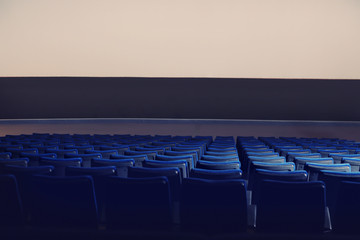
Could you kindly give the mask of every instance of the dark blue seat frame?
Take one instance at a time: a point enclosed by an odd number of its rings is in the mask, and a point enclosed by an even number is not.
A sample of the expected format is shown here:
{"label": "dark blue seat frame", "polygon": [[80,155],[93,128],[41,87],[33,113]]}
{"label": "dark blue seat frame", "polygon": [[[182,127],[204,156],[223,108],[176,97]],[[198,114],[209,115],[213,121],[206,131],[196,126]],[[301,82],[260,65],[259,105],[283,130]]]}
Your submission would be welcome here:
{"label": "dark blue seat frame", "polygon": [[[23,226],[24,222],[24,218],[22,205],[22,201],[20,195],[16,178],[14,175],[7,174],[5,175],[0,175],[0,227],[16,227]],[[1,237],[1,232],[0,235]]]}
{"label": "dark blue seat frame", "polygon": [[172,217],[169,185],[167,177],[137,178],[132,178],[108,177],[104,186],[105,192],[105,198],[107,226],[108,229],[134,229],[138,231],[145,229],[157,230],[170,229],[172,222]]}
{"label": "dark blue seat frame", "polygon": [[191,178],[196,178],[212,180],[217,180],[236,179],[241,179],[242,177],[242,172],[240,169],[222,170],[215,170],[205,169],[195,168],[191,170],[190,175]]}
{"label": "dark blue seat frame", "polygon": [[261,182],[265,180],[285,181],[290,182],[305,182],[308,180],[308,176],[307,172],[303,170],[289,171],[277,171],[262,169],[256,169],[254,173],[253,180],[251,188],[253,190],[252,195],[252,202],[253,204],[257,204],[260,194],[261,189],[260,188]]}
{"label": "dark blue seat frame", "polygon": [[209,234],[214,233],[221,233],[244,232],[247,228],[247,209],[246,184],[244,180],[235,179],[227,180],[209,180],[188,178],[183,181],[182,190],[181,192],[182,196],[180,206],[181,225],[184,230]]}
{"label": "dark blue seat frame", "polygon": [[256,230],[260,232],[285,233],[310,234],[321,233],[325,230],[326,203],[325,190],[325,184],[319,181],[309,182],[288,182],[269,180],[265,180],[261,182],[260,189],[260,195],[257,204]]}
{"label": "dark blue seat frame", "polygon": [[52,227],[57,228],[96,229],[98,226],[98,214],[93,181],[92,177],[88,176],[65,177],[43,176],[34,176],[31,178],[32,204],[30,211],[31,213],[31,222],[32,226],[44,228]]}

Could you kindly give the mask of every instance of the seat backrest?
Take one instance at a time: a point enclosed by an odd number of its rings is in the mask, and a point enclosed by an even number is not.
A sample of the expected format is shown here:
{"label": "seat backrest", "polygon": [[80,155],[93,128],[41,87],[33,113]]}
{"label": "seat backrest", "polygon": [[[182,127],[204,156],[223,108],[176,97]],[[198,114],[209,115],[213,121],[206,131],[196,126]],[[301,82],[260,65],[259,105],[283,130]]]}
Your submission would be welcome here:
{"label": "seat backrest", "polygon": [[261,189],[260,190],[260,185],[262,181],[267,180],[286,181],[289,182],[306,182],[308,178],[308,176],[307,172],[303,170],[289,171],[277,171],[262,169],[256,169],[252,178],[253,179],[251,184],[252,184],[251,188],[253,191],[252,197],[252,201],[255,205],[256,204],[259,198]]}
{"label": "seat backrest", "polygon": [[225,233],[246,231],[247,225],[247,209],[246,184],[244,180],[235,179],[223,180],[210,180],[189,178],[183,180],[181,195],[180,209],[181,225],[185,230],[205,233],[209,234],[210,233],[218,232]]}
{"label": "seat backrest", "polygon": [[299,170],[304,170],[306,163],[312,163],[329,164],[333,164],[334,162],[332,158],[317,158],[309,157],[311,158],[305,157],[295,157],[294,161],[296,169]]}
{"label": "seat backrest", "polygon": [[89,176],[64,177],[44,176],[33,176],[31,180],[32,201],[31,212],[31,218],[33,226],[50,227],[54,227],[59,228],[63,227],[88,228],[97,228],[98,220],[98,214],[94,190],[93,179]]}
{"label": "seat backrest", "polygon": [[255,170],[258,169],[263,169],[275,171],[294,171],[295,169],[295,164],[291,162],[277,163],[262,162],[252,161],[250,164],[250,173],[248,177],[249,181],[248,186],[249,189],[252,189],[253,187],[255,176]]}
{"label": "seat backrest", "polygon": [[110,177],[106,179],[106,183],[104,187],[106,193],[105,202],[106,209],[107,229],[135,229],[140,232],[143,229],[168,229],[171,225],[171,207],[169,186],[168,179],[164,177],[138,178],[130,178]]}
{"label": "seat backrest", "polygon": [[123,177],[127,177],[128,175],[128,169],[129,167],[133,167],[135,165],[135,161],[132,159],[93,159],[92,162],[92,166],[94,167],[111,166],[115,166],[116,168],[116,172],[117,176]]}
{"label": "seat backrest", "polygon": [[235,161],[239,161],[239,160],[238,156],[218,156],[206,155],[206,152],[205,154],[201,156],[201,160],[210,161],[218,162]]}
{"label": "seat backrest", "polygon": [[360,154],[348,154],[330,153],[329,156],[330,157],[334,159],[334,163],[341,163],[341,162],[344,157],[348,158],[351,158],[360,159]]}
{"label": "seat backrest", "polygon": [[12,155],[11,152],[0,152],[0,159],[10,159]]}
{"label": "seat backrest", "polygon": [[64,158],[80,158],[82,159],[81,166],[84,167],[91,167],[91,160],[96,158],[97,159],[103,158],[101,153],[83,153],[81,154],[66,154],[65,153]]}
{"label": "seat backrest", "polygon": [[338,197],[334,208],[334,212],[332,220],[333,226],[334,231],[339,233],[353,235],[359,235],[359,228],[360,204],[359,206],[360,198],[360,182],[346,181],[342,181],[340,184]]}
{"label": "seat backrest", "polygon": [[265,180],[261,182],[260,189],[260,195],[257,204],[256,229],[262,232],[275,232],[280,233],[293,232],[301,234],[302,233],[322,233],[324,229],[326,200],[325,195],[325,183],[317,181],[311,182],[288,182],[269,180]]}
{"label": "seat backrest", "polygon": [[115,159],[124,159],[128,160],[130,159],[134,160],[136,168],[137,167],[142,167],[144,162],[149,159],[148,158],[147,155],[143,154],[138,154],[140,155],[112,155],[111,154],[110,159],[114,160]]}
{"label": "seat backrest", "polygon": [[308,180],[311,181],[315,181],[318,179],[318,175],[320,171],[324,170],[328,170],[342,172],[349,172],[351,171],[351,167],[350,164],[324,164],[310,163],[306,163],[304,170],[306,170],[308,173]]}
{"label": "seat backrest", "polygon": [[290,162],[294,162],[295,158],[295,157],[299,157],[316,158],[320,158],[321,156],[321,154],[319,153],[304,153],[288,152],[287,157],[287,161]]}
{"label": "seat backrest", "polygon": [[41,166],[47,165],[54,166],[55,168],[53,172],[53,175],[56,176],[65,176],[65,168],[68,166],[75,166],[80,167],[81,165],[82,159],[80,158],[71,158],[65,159],[55,158],[57,159],[52,158],[48,158],[44,157],[46,158],[41,158],[39,163],[40,163]]}
{"label": "seat backrest", "polygon": [[215,162],[199,160],[197,164],[197,168],[213,170],[225,170],[236,169],[240,169],[240,167],[241,165],[239,161],[225,162]]}
{"label": "seat backrest", "polygon": [[109,159],[110,159],[111,154],[112,155],[117,155],[118,153],[118,151],[116,150],[86,150],[85,153],[88,154],[100,153],[102,156],[102,158]]}
{"label": "seat backrest", "polygon": [[240,169],[220,170],[215,170],[205,169],[195,168],[191,170],[190,175],[191,178],[196,178],[212,180],[217,180],[236,179],[241,179],[242,177],[242,172]]}
{"label": "seat backrest", "polygon": [[61,149],[57,150],[53,149],[47,149],[46,148],[45,153],[56,153],[58,159],[59,158],[64,158],[64,155],[67,154],[78,154],[78,153],[77,149]]}
{"label": "seat backrest", "polygon": [[180,169],[181,174],[182,178],[187,178],[189,175],[187,161],[185,160],[167,161],[160,161],[152,160],[148,160],[143,163],[144,167],[153,168],[161,168],[176,167]]}
{"label": "seat backrest", "polygon": [[83,167],[67,166],[65,170],[66,176],[78,176],[89,175],[94,177],[99,176],[115,176],[116,172],[116,167],[112,166],[92,167],[91,168]]}
{"label": "seat backrest", "polygon": [[176,167],[162,168],[150,168],[142,167],[144,168],[135,167],[131,167],[129,168],[128,177],[131,178],[138,178],[157,177],[164,176],[168,178],[171,196],[171,200],[177,202],[179,201],[179,198],[180,188],[182,180],[181,173],[180,169]]}
{"label": "seat backrest", "polygon": [[334,207],[336,203],[339,194],[339,190],[340,184],[343,181],[347,181],[360,182],[360,172],[340,172],[325,170],[321,170],[323,171],[319,172],[318,179],[319,181],[323,181],[326,185],[326,189],[327,203],[329,207],[331,215],[332,214],[334,213]]}
{"label": "seat backrest", "polygon": [[188,165],[188,169],[189,171],[195,167],[195,162],[194,164],[193,156],[189,155],[181,156],[176,156],[160,155],[156,155],[155,158],[155,160],[162,161],[170,161],[179,160],[183,160],[187,161]]}
{"label": "seat backrest", "polygon": [[13,175],[0,175],[0,226],[20,226],[24,224],[24,219],[23,214],[22,203],[18,188],[16,177]]}
{"label": "seat backrest", "polygon": [[197,162],[200,158],[199,159],[198,155],[196,151],[165,151],[164,155],[173,156],[185,156],[189,155],[193,156],[193,158],[195,165],[195,167]]}
{"label": "seat backrest", "polygon": [[341,162],[343,163],[347,163],[351,165],[351,171],[354,172],[359,172],[360,164],[360,158],[351,158],[346,157],[342,158]]}

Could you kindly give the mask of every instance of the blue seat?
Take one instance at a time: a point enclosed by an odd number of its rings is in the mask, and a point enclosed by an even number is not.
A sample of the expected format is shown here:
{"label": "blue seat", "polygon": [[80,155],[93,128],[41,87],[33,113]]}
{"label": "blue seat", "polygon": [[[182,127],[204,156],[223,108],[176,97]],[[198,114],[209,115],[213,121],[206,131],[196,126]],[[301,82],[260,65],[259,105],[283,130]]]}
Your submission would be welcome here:
{"label": "blue seat", "polygon": [[193,159],[193,157],[189,155],[185,156],[174,156],[160,155],[156,155],[154,160],[161,161],[172,161],[185,160],[187,163],[188,169],[187,171],[189,172],[195,167]]}
{"label": "blue seat", "polygon": [[176,151],[174,152],[184,152],[195,151],[197,154],[197,159],[201,159],[200,158],[202,154],[202,148],[201,146],[195,147],[197,146],[193,147],[189,146],[182,147],[178,147],[178,144],[176,147],[172,147],[171,150],[172,152]]}
{"label": "blue seat", "polygon": [[321,154],[319,153],[291,153],[289,152],[286,159],[287,159],[288,162],[294,162],[295,158],[297,157],[314,158],[321,158]]}
{"label": "blue seat", "polygon": [[12,155],[11,152],[0,152],[0,159],[10,159]]}
{"label": "blue seat", "polygon": [[342,154],[349,154],[348,150],[320,150],[319,152],[322,156],[323,157],[329,157],[330,154],[335,154],[333,153]]}
{"label": "blue seat", "polygon": [[201,160],[210,161],[218,162],[233,161],[239,161],[239,160],[238,156],[234,157],[235,156],[217,156],[207,155],[205,154],[201,156]]}
{"label": "blue seat", "polygon": [[129,150],[130,149],[128,145],[113,144],[112,146],[100,146],[100,149],[98,150],[116,150],[120,155],[124,154],[124,152]]}
{"label": "blue seat", "polygon": [[289,233],[295,233],[300,234],[307,233],[321,233],[324,231],[326,210],[325,185],[323,182],[316,181],[312,182],[288,182],[269,180],[265,180],[261,182],[260,189],[260,194],[257,203],[256,230],[260,232]]}
{"label": "blue seat", "polygon": [[135,167],[131,167],[129,168],[128,177],[131,178],[141,178],[154,177],[158,177],[162,176],[167,177],[169,184],[171,196],[171,201],[176,202],[180,201],[179,200],[179,196],[182,179],[179,168],[175,167],[163,168],[150,168],[142,167],[144,168]]}
{"label": "blue seat", "polygon": [[115,176],[116,174],[116,167],[114,166],[91,167],[89,168],[90,167],[67,166],[65,170],[66,176],[76,176],[89,175],[93,177],[111,176]]}
{"label": "blue seat", "polygon": [[0,175],[0,227],[17,226],[22,226],[24,223],[23,211],[22,206],[22,202],[18,188],[17,181],[14,175]]}
{"label": "blue seat", "polygon": [[253,189],[254,180],[255,176],[255,170],[258,169],[262,169],[274,171],[294,171],[295,169],[295,164],[291,162],[277,163],[262,162],[252,161],[250,165],[250,174],[248,178],[249,180],[248,185],[248,189]]}
{"label": "blue seat", "polygon": [[111,155],[110,158],[112,160],[127,160],[131,159],[134,160],[135,164],[134,166],[137,167],[142,167],[144,162],[149,159],[148,158],[147,155],[141,154],[137,155]]}
{"label": "blue seat", "polygon": [[105,198],[107,226],[108,229],[134,229],[137,231],[141,231],[144,229],[159,230],[168,229],[171,227],[172,221],[170,195],[168,179],[165,177],[141,178],[130,178],[110,177],[106,179],[104,187],[106,191]]}
{"label": "blue seat", "polygon": [[171,156],[192,156],[194,161],[195,167],[198,160],[199,160],[198,155],[196,151],[165,151],[164,155]]}
{"label": "blue seat", "polygon": [[61,149],[57,150],[51,149],[47,149],[46,148],[45,153],[54,153],[58,156],[56,157],[60,159],[64,158],[65,154],[78,154],[78,153],[77,149]]}
{"label": "blue seat", "polygon": [[333,220],[332,222],[334,231],[338,233],[352,235],[359,235],[359,228],[360,222],[359,218],[360,214],[360,204],[359,206],[360,198],[360,182],[342,181],[339,187],[339,193],[334,208]]}
{"label": "blue seat", "polygon": [[39,166],[39,160],[43,157],[55,158],[58,156],[54,153],[30,153],[24,152],[19,155],[22,157],[24,157],[29,159],[28,165],[31,166]]}
{"label": "blue seat", "polygon": [[317,158],[299,157],[295,157],[294,162],[297,170],[304,170],[306,164],[309,163],[329,164],[333,164],[334,162],[332,158]]}
{"label": "blue seat", "polygon": [[351,171],[354,172],[359,172],[360,164],[360,158],[352,158],[344,157],[341,162],[344,163],[350,164],[351,166]]}
{"label": "blue seat", "polygon": [[285,163],[286,161],[285,157],[281,156],[248,156],[248,158],[244,165],[244,169],[246,179],[247,178],[249,177],[251,164],[254,161],[258,162],[273,163]]}
{"label": "blue seat", "polygon": [[351,171],[351,167],[350,164],[323,164],[311,163],[307,163],[304,168],[308,173],[308,180],[311,181],[317,181],[319,172],[323,170],[337,171],[340,172],[349,172]]}
{"label": "blue seat", "polygon": [[86,150],[85,153],[88,154],[96,154],[100,153],[102,156],[102,158],[109,159],[110,159],[111,154],[112,155],[117,155],[118,153],[118,151],[116,150]]}
{"label": "blue seat", "polygon": [[148,155],[149,159],[153,156],[153,152],[156,152],[155,156],[158,155],[163,155],[165,151],[166,150],[162,147],[158,147],[150,145],[145,145],[141,147],[137,147],[133,150],[140,152],[147,153],[151,153],[151,155]]}
{"label": "blue seat", "polygon": [[236,179],[241,179],[242,177],[242,172],[240,169],[222,170],[213,170],[205,169],[195,168],[191,170],[190,175],[191,178],[196,178],[213,180],[217,180]]}
{"label": "blue seat", "polygon": [[244,180],[235,179],[223,180],[210,180],[187,178],[189,179],[184,179],[181,192],[182,196],[180,204],[180,209],[181,225],[183,229],[187,231],[198,232],[209,234],[214,233],[223,233],[244,232],[247,228],[247,209],[246,184]]}
{"label": "blue seat", "polygon": [[334,153],[330,153],[329,156],[330,157],[334,159],[334,163],[341,163],[343,158],[351,158],[360,159],[360,154],[342,154]]}
{"label": "blue seat", "polygon": [[306,182],[308,178],[308,176],[307,172],[303,170],[287,171],[277,171],[262,169],[256,169],[254,173],[253,180],[251,187],[249,186],[253,191],[252,194],[252,203],[256,205],[259,198],[259,197],[261,189],[260,190],[260,185],[262,181],[267,180],[286,181],[289,182]]}
{"label": "blue seat", "polygon": [[30,153],[37,154],[38,152],[38,150],[36,148],[26,149],[9,148],[6,148],[6,152],[11,152],[12,154],[12,158],[20,158],[22,153]]}
{"label": "blue seat", "polygon": [[199,160],[197,164],[197,168],[213,170],[225,170],[236,169],[240,169],[241,164],[240,163],[239,161],[227,162],[215,162]]}
{"label": "blue seat", "polygon": [[187,161],[183,160],[169,161],[160,161],[152,160],[148,160],[143,163],[144,167],[153,168],[163,168],[176,167],[180,169],[181,174],[182,178],[187,178],[189,175]]}
{"label": "blue seat", "polygon": [[74,145],[76,146],[65,146],[64,148],[65,150],[70,149],[76,149],[78,152],[78,154],[86,154],[84,153],[88,150],[94,150],[94,147],[91,145],[86,145],[78,146]]}
{"label": "blue seat", "polygon": [[15,165],[20,166],[27,167],[29,161],[28,158],[21,158],[19,159],[0,159],[0,173],[3,172],[3,168],[7,165]]}
{"label": "blue seat", "polygon": [[326,170],[322,170],[318,175],[318,179],[319,181],[323,181],[326,185],[326,191],[327,203],[331,214],[333,215],[334,213],[334,209],[339,193],[340,183],[343,181],[347,181],[360,182],[360,172],[339,172]]}
{"label": "blue seat", "polygon": [[81,229],[86,228],[96,229],[98,225],[98,214],[95,196],[93,181],[90,176],[63,177],[45,176],[33,176],[31,180],[32,201],[32,205],[30,210],[31,214],[31,222],[33,226],[46,228],[50,227],[57,228],[72,228]]}
{"label": "blue seat", "polygon": [[92,159],[98,159],[102,158],[102,154],[100,153],[86,153],[82,154],[65,154],[64,157],[65,159],[70,158],[80,158],[82,159],[81,166],[84,167],[91,167],[91,163]]}
{"label": "blue seat", "polygon": [[133,167],[135,165],[135,161],[132,159],[93,159],[92,162],[92,166],[94,167],[111,166],[115,166],[116,168],[116,172],[117,176],[123,177],[127,177],[128,175],[128,169],[129,167]]}
{"label": "blue seat", "polygon": [[65,159],[55,158],[41,158],[39,163],[40,163],[41,166],[47,165],[46,166],[50,165],[55,167],[53,174],[55,176],[65,176],[65,168],[69,166],[75,166],[80,167],[81,165],[82,159],[80,158],[71,158]]}

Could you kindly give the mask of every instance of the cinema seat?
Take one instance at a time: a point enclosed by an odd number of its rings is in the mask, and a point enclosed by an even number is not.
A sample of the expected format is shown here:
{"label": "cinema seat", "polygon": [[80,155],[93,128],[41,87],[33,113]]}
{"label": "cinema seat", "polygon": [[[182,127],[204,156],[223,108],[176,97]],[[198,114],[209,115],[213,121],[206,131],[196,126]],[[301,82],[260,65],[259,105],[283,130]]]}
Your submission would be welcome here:
{"label": "cinema seat", "polygon": [[98,225],[98,214],[95,196],[93,181],[90,176],[63,177],[45,176],[33,176],[31,180],[32,201],[31,212],[31,225],[40,228],[49,228],[49,227],[57,229],[65,228],[74,229],[97,229]]}
{"label": "cinema seat", "polygon": [[53,172],[53,175],[56,176],[65,176],[65,168],[69,166],[75,166],[80,167],[81,165],[82,159],[80,158],[70,158],[66,159],[60,158],[53,159],[55,158],[41,158],[39,163],[40,163],[41,166],[47,165],[45,166],[54,166],[55,168]]}
{"label": "cinema seat", "polygon": [[360,172],[341,172],[326,170],[321,170],[323,171],[319,172],[318,179],[319,181],[323,181],[326,185],[326,191],[327,203],[331,214],[334,214],[334,208],[338,197],[340,193],[339,192],[340,185],[342,181],[345,181],[360,182]]}
{"label": "cinema seat", "polygon": [[294,161],[296,168],[296,170],[304,170],[306,164],[309,163],[330,164],[332,164],[334,163],[333,159],[328,157],[324,158],[317,158],[299,157],[295,157]]}
{"label": "cinema seat", "polygon": [[262,169],[256,169],[254,173],[252,185],[251,187],[252,191],[252,199],[251,199],[253,204],[257,204],[257,202],[259,198],[261,189],[260,190],[260,185],[262,181],[267,180],[286,181],[287,182],[306,182],[308,178],[308,176],[307,172],[303,170],[287,171],[278,171]]}
{"label": "cinema seat", "polygon": [[335,232],[340,233],[346,235],[359,235],[359,231],[360,219],[359,220],[360,212],[360,204],[359,206],[360,198],[360,182],[342,181],[340,184],[338,197],[336,203],[334,207],[333,222],[333,228]]}
{"label": "cinema seat", "polygon": [[134,167],[142,167],[144,162],[147,160],[148,160],[148,158],[146,154],[140,154],[136,155],[112,155],[110,156],[110,160],[127,160],[132,159],[135,163]]}
{"label": "cinema seat", "polygon": [[132,159],[97,159],[97,158],[92,160],[92,166],[95,167],[115,166],[116,168],[116,175],[120,177],[127,177],[128,175],[128,169],[129,167],[133,167],[135,165],[135,161]]}
{"label": "cinema seat", "polygon": [[108,229],[117,230],[127,230],[132,229],[136,231],[149,230],[162,230],[171,228],[172,221],[170,195],[168,179],[165,177],[139,178],[131,178],[109,177],[106,181],[104,188],[106,192],[105,198],[107,226]]}
{"label": "cinema seat", "polygon": [[346,164],[346,163],[351,165],[351,171],[354,172],[359,172],[360,164],[360,158],[352,158],[344,157],[341,162]]}
{"label": "cinema seat", "polygon": [[325,183],[317,181],[311,182],[288,182],[269,180],[265,180],[261,182],[260,189],[260,194],[257,203],[256,230],[259,232],[274,233],[285,233],[310,234],[322,233],[325,229],[326,201],[325,194]]}
{"label": "cinema seat", "polygon": [[[21,226],[24,224],[23,210],[22,206],[22,202],[18,188],[16,177],[13,175],[7,174],[9,175],[0,175],[0,229],[4,227],[8,227]],[[1,237],[1,232],[0,235]]]}
{"label": "cinema seat", "polygon": [[222,170],[213,170],[205,169],[195,168],[191,170],[190,175],[191,178],[196,178],[212,180],[217,180],[236,179],[241,179],[242,177],[242,172],[240,169]]}
{"label": "cinema seat", "polygon": [[188,169],[187,171],[189,172],[195,167],[193,159],[193,157],[189,155],[185,156],[176,156],[160,155],[156,155],[155,158],[155,160],[160,161],[170,161],[185,160],[187,163]]}
{"label": "cinema seat", "polygon": [[180,204],[180,208],[181,226],[184,231],[196,232],[209,234],[218,233],[225,233],[244,232],[247,228],[247,210],[246,187],[245,181],[237,179],[225,180],[210,180],[187,178],[189,179],[184,179],[181,192],[182,196]]}
{"label": "cinema seat", "polygon": [[148,160],[143,163],[144,167],[153,168],[164,168],[175,167],[180,169],[180,171],[182,179],[187,178],[189,175],[187,161],[185,160],[167,161]]}
{"label": "cinema seat", "polygon": [[86,153],[82,154],[65,154],[64,157],[65,159],[72,158],[80,158],[82,159],[81,166],[84,167],[91,167],[91,163],[92,159],[98,159],[102,158],[102,154],[100,153]]}
{"label": "cinema seat", "polygon": [[12,155],[11,152],[1,152],[0,155],[0,159],[10,159]]}
{"label": "cinema seat", "polygon": [[236,169],[240,169],[240,167],[241,165],[239,161],[225,162],[215,162],[199,160],[197,164],[197,168],[213,170],[225,170]]}
{"label": "cinema seat", "polygon": [[319,172],[323,170],[337,171],[340,172],[349,172],[351,171],[351,167],[350,164],[346,163],[347,164],[324,164],[310,163],[306,163],[304,170],[306,170],[308,173],[308,180],[311,181],[317,181]]}
{"label": "cinema seat", "polygon": [[56,158],[58,156],[54,153],[31,153],[23,152],[19,155],[22,157],[28,158],[29,160],[28,165],[31,166],[39,166],[39,162],[42,157]]}

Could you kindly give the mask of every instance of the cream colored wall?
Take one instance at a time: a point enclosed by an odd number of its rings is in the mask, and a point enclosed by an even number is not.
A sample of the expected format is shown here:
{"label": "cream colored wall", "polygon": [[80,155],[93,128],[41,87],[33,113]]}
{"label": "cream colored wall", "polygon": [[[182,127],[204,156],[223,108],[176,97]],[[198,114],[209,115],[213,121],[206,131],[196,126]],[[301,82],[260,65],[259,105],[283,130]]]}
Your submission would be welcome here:
{"label": "cream colored wall", "polygon": [[140,76],[188,77],[299,78],[360,79],[360,1],[354,0],[0,0],[0,76]]}

